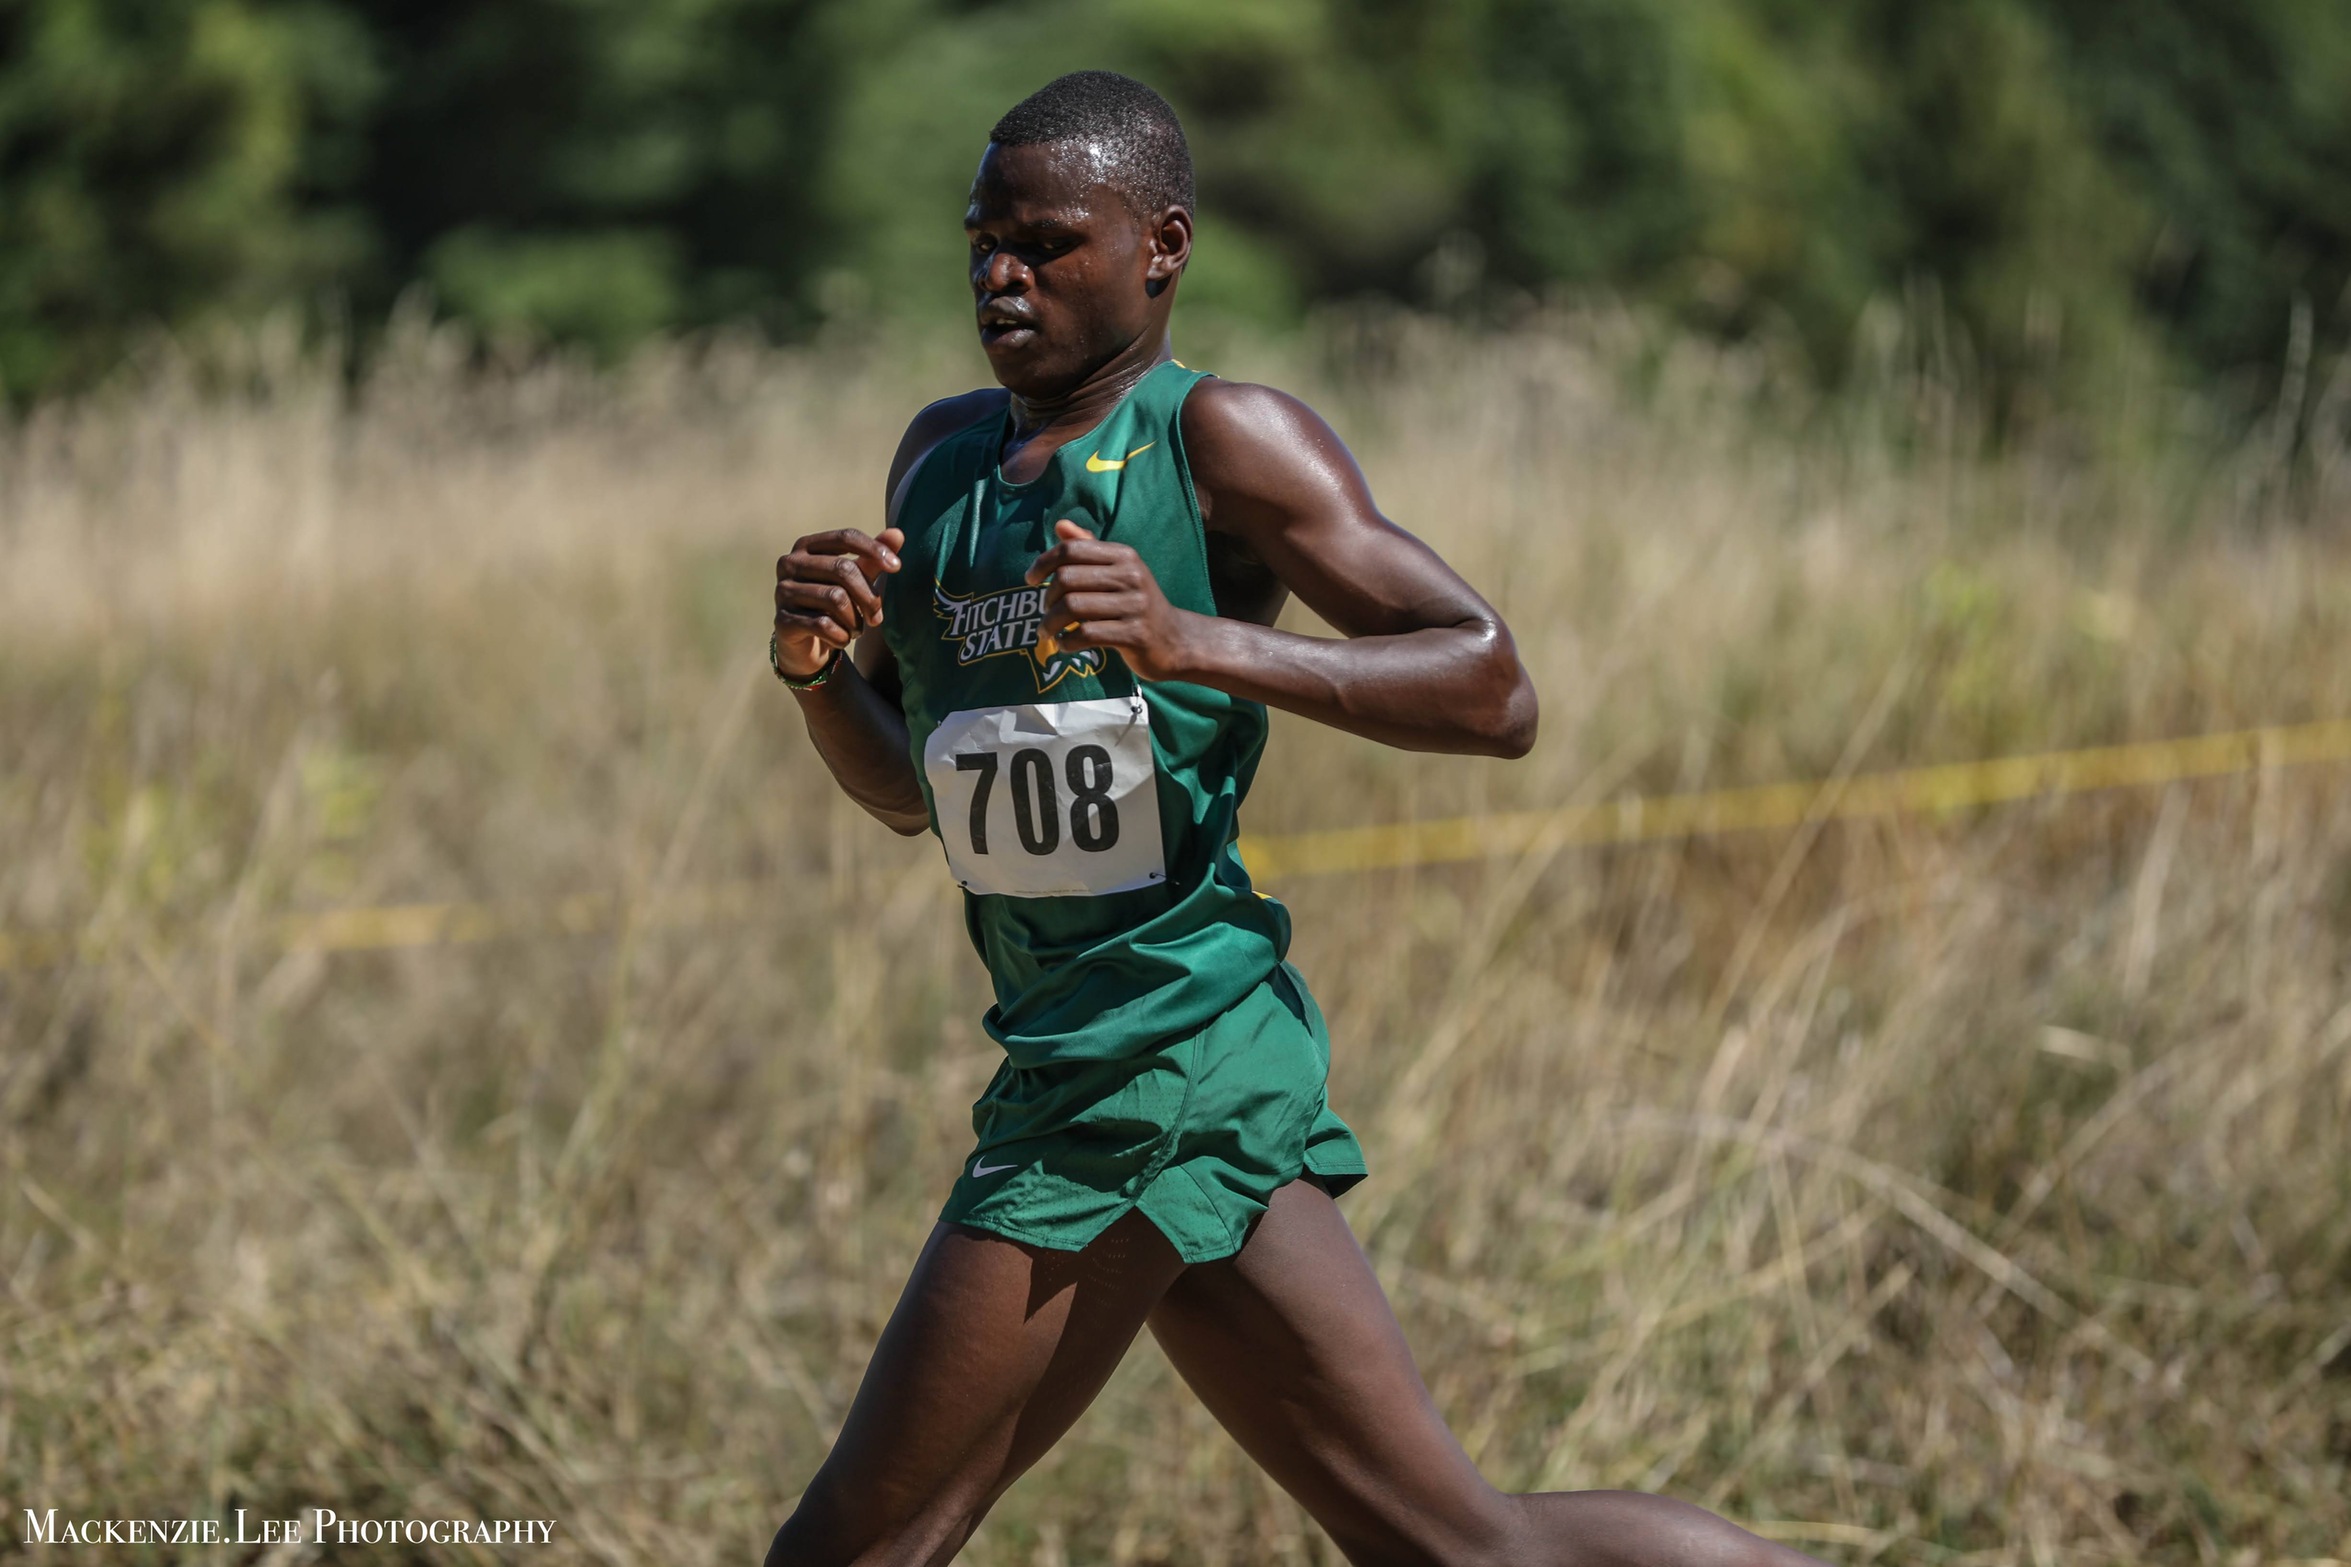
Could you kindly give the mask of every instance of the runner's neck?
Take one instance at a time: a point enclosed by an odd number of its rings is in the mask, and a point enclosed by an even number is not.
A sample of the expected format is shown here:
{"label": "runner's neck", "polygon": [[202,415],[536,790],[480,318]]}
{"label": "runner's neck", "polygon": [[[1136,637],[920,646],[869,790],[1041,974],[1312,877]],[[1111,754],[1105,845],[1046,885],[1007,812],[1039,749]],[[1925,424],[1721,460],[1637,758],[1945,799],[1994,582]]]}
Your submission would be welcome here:
{"label": "runner's neck", "polygon": [[1148,351],[1140,339],[1063,396],[1049,399],[1027,399],[1013,392],[1009,405],[1011,428],[1004,445],[1002,460],[1008,471],[1019,457],[1036,450],[1047,457],[1060,446],[1096,428],[1154,368],[1172,358],[1172,345],[1164,332]]}

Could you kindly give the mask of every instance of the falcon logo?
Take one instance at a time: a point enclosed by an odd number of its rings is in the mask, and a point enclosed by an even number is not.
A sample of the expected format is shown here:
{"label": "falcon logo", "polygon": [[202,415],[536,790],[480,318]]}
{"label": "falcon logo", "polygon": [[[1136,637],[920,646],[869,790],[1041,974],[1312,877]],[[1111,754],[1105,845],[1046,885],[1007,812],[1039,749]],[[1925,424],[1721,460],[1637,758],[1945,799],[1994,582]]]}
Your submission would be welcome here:
{"label": "falcon logo", "polygon": [[1041,692],[1051,688],[1067,675],[1091,676],[1100,674],[1105,664],[1101,649],[1063,650],[1048,658],[1040,657],[1036,649],[1046,588],[1025,585],[992,593],[957,596],[934,584],[934,610],[946,624],[941,639],[955,644],[957,664],[966,666],[1000,654],[1024,654]]}

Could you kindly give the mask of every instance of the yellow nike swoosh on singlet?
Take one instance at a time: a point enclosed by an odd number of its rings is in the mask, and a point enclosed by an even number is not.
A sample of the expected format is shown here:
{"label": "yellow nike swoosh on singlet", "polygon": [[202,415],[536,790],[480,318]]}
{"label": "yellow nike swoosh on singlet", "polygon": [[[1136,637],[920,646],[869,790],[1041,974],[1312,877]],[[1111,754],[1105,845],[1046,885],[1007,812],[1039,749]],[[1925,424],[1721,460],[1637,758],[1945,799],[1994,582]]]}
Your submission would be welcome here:
{"label": "yellow nike swoosh on singlet", "polygon": [[1122,469],[1130,459],[1156,445],[1155,441],[1129,451],[1124,458],[1113,460],[1106,460],[1101,458],[1098,453],[1090,454],[1085,465],[1088,472],[1107,472]]}

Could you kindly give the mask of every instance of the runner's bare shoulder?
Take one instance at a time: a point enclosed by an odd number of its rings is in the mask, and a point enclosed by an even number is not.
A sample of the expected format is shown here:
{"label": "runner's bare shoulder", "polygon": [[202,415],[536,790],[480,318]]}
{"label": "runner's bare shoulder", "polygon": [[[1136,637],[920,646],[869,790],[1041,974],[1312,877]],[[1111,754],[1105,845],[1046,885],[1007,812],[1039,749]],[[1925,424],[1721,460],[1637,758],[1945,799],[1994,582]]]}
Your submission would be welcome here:
{"label": "runner's bare shoulder", "polygon": [[1290,510],[1335,503],[1351,510],[1369,506],[1368,488],[1348,449],[1327,422],[1303,400],[1270,386],[1213,379],[1202,382],[1184,402],[1181,431],[1207,525],[1219,529],[1218,500],[1229,501],[1233,510],[1258,505]]}
{"label": "runner's bare shoulder", "polygon": [[924,457],[944,439],[982,419],[1000,414],[1008,404],[1009,394],[1003,388],[983,388],[930,403],[915,415],[904,433],[892,461],[885,488],[887,516],[894,523],[905,483]]}

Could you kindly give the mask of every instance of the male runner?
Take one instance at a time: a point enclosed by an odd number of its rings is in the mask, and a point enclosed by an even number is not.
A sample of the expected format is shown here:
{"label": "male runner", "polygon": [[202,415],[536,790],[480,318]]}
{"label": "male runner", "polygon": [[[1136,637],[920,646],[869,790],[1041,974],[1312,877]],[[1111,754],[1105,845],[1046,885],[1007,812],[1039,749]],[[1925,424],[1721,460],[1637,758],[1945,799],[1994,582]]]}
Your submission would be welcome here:
{"label": "male runner", "polygon": [[[1375,1277],[1332,1199],[1366,1173],[1355,1138],[1324,1102],[1329,1047],[1319,1010],[1285,957],[1287,913],[1254,891],[1234,848],[1237,812],[1260,758],[1271,705],[1401,748],[1520,757],[1533,743],[1536,699],[1499,615],[1425,546],[1380,515],[1350,454],[1320,417],[1282,392],[1210,378],[1171,359],[1168,322],[1192,243],[1193,173],[1181,126],[1160,96],[1127,77],[1092,70],[1057,79],[1004,115],[981,159],[965,217],[980,338],[1001,387],[940,401],[914,418],[889,469],[884,530],[815,533],[779,561],[772,659],[842,789],[896,831],[938,833],[997,997],[984,1022],[1007,1058],[973,1112],[978,1141],[893,1313],[835,1446],[769,1550],[770,1567],[945,1563],[1004,1491],[1079,1416],[1144,1325],[1224,1426],[1358,1563],[1795,1563],[1809,1560],[1684,1503],[1632,1493],[1501,1494],[1482,1479],[1435,1411]],[[1328,640],[1273,629],[1291,591],[1345,636]]]}

